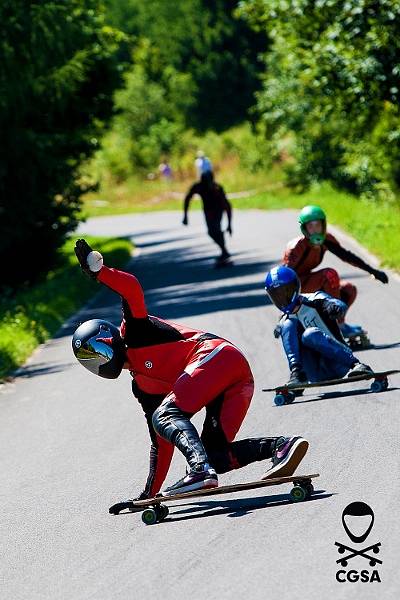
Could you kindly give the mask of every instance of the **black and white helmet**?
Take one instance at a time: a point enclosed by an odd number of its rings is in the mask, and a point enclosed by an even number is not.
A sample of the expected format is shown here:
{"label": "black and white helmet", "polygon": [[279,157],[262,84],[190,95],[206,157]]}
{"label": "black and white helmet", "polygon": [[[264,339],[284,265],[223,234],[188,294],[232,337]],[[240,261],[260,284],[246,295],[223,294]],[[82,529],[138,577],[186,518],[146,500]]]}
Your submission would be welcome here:
{"label": "black and white helmet", "polygon": [[120,375],[126,358],[126,349],[118,328],[111,323],[107,321],[99,319],[92,319],[81,324],[76,330],[72,338],[72,346],[75,356],[82,365],[91,372],[99,376],[109,379],[115,379]]}

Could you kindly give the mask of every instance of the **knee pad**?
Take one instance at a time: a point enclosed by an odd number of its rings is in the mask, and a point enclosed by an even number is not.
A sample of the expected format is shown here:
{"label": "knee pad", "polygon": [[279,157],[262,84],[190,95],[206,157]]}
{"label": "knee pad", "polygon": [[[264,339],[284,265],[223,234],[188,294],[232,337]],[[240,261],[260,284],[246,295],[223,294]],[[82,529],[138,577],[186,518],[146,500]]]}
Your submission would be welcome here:
{"label": "knee pad", "polygon": [[193,429],[193,426],[190,422],[191,415],[178,408],[172,399],[164,402],[154,411],[152,418],[152,424],[154,429],[160,436],[168,439],[173,442],[173,438],[180,432]]}
{"label": "knee pad", "polygon": [[313,343],[316,337],[318,337],[322,332],[316,327],[310,327],[306,329],[302,335],[301,340],[303,344],[307,346],[312,348],[314,344]]}
{"label": "knee pad", "polygon": [[340,298],[346,303],[348,307],[355,301],[357,294],[357,289],[355,285],[349,282],[342,282],[340,286]]}
{"label": "knee pad", "polygon": [[326,268],[328,269],[324,269],[326,282],[327,282],[330,289],[331,290],[336,292],[337,294],[339,291],[340,281],[339,276],[336,270],[331,268]]}

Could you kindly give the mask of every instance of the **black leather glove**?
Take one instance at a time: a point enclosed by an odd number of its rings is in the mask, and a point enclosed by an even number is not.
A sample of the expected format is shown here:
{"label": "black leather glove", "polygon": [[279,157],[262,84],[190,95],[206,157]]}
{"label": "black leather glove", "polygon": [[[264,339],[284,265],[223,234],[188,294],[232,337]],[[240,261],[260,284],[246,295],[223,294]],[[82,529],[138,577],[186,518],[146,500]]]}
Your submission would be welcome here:
{"label": "black leather glove", "polygon": [[93,279],[97,279],[97,273],[90,270],[87,263],[87,258],[90,252],[94,251],[87,243],[84,239],[77,239],[74,250],[83,271]]}
{"label": "black leather glove", "polygon": [[127,509],[131,512],[139,512],[143,510],[143,507],[133,507],[131,502],[149,499],[149,495],[144,491],[134,498],[121,501],[113,505],[109,509],[109,513],[116,515],[122,511]]}
{"label": "black leather glove", "polygon": [[389,280],[387,275],[384,271],[378,270],[374,270],[372,273],[373,277],[382,283],[385,284],[387,284]]}
{"label": "black leather glove", "polygon": [[273,333],[275,338],[278,339],[281,335],[281,323],[279,322],[275,327]]}
{"label": "black leather glove", "polygon": [[346,304],[342,301],[338,299],[334,298],[324,300],[323,307],[325,313],[329,319],[335,320],[344,316],[348,308]]}
{"label": "black leather glove", "polygon": [[227,234],[228,232],[230,236],[232,236],[232,232],[233,233],[231,224],[229,224],[226,231],[227,231]]}

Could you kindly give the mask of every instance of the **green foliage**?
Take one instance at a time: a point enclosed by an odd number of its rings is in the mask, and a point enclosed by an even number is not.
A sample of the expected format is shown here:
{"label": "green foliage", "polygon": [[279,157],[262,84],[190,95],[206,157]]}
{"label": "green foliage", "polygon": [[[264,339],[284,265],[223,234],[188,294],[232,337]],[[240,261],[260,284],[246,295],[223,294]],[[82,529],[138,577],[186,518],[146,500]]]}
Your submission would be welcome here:
{"label": "green foliage", "polygon": [[[43,342],[56,332],[65,320],[99,289],[98,284],[82,273],[78,265],[73,249],[75,238],[68,240],[62,248],[60,265],[58,269],[48,273],[46,279],[39,284],[21,289],[14,295],[3,295],[0,304],[0,379],[24,362],[38,344]],[[103,254],[106,264],[118,267],[123,266],[129,259],[131,251],[130,241],[119,239],[87,238],[88,243]]]}
{"label": "green foliage", "polygon": [[164,69],[171,67],[191,79],[191,93],[180,97],[181,109],[188,125],[202,130],[211,128],[217,131],[221,131],[243,120],[253,101],[254,91],[259,88],[258,71],[261,65],[258,54],[266,49],[266,37],[263,32],[255,33],[242,18],[235,17],[238,0],[187,0],[180,2],[173,0],[154,0],[147,2],[140,0],[125,0],[124,4],[118,0],[107,0],[110,17],[117,26],[142,42],[147,40],[151,50],[144,59],[145,70],[148,77],[155,82],[164,81],[169,77]]}
{"label": "green foliage", "polygon": [[398,59],[400,48],[400,2],[395,0],[247,0],[241,3],[242,13],[258,28],[265,28],[273,41],[271,50],[265,57],[264,86],[258,97],[258,107],[269,138],[273,141],[293,133],[295,164],[290,166],[290,181],[297,186],[308,186],[312,181],[328,178],[338,185],[354,192],[382,196],[387,200],[399,186],[399,171],[398,166],[400,123],[399,105],[400,93],[400,70]]}
{"label": "green foliage", "polygon": [[120,80],[119,70],[114,57],[122,35],[106,24],[101,3],[97,0],[4,0],[0,5],[2,32],[0,39],[0,127],[1,134],[0,155],[0,256],[2,267],[2,285],[32,280],[52,266],[67,234],[76,227],[83,184],[78,179],[78,166],[98,147],[97,139],[104,129],[104,121],[110,116],[112,109],[112,92]]}

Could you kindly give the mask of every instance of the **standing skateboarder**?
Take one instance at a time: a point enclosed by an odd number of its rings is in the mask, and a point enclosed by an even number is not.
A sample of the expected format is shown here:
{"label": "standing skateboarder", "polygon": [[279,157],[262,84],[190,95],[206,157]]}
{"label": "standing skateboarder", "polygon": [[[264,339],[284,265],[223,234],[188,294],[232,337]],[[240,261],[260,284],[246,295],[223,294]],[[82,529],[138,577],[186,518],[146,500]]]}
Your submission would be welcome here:
{"label": "standing skateboarder", "polygon": [[223,187],[215,182],[213,174],[210,170],[201,175],[200,181],[195,183],[190,189],[184,200],[184,208],[183,225],[188,225],[188,213],[190,201],[193,195],[197,194],[201,197],[203,204],[203,209],[209,235],[221,250],[221,254],[216,260],[215,267],[225,266],[230,263],[230,255],[226,248],[225,243],[224,234],[221,228],[221,223],[224,212],[227,214],[228,222],[227,232],[232,236],[232,207],[225,194]]}
{"label": "standing skateboarder", "polygon": [[[308,449],[308,442],[300,437],[266,437],[233,441],[245,417],[253,395],[254,385],[251,369],[244,355],[230,342],[216,335],[166,321],[148,314],[141,285],[135,276],[103,265],[102,256],[81,239],[76,242],[75,252],[82,268],[85,272],[121,296],[123,319],[119,330],[110,323],[96,319],[84,323],[77,328],[72,340],[73,350],[79,362],[86,368],[97,375],[108,378],[117,378],[123,367],[128,368],[132,376],[132,390],[143,409],[151,437],[150,470],[144,490],[137,499],[153,497],[160,489],[167,474],[175,445],[184,455],[188,464],[187,474],[163,492],[167,495],[218,486],[217,474],[239,468],[256,461],[272,458],[273,466],[262,478],[293,474]],[[205,406],[206,416],[201,437],[191,422],[191,417]]]}

